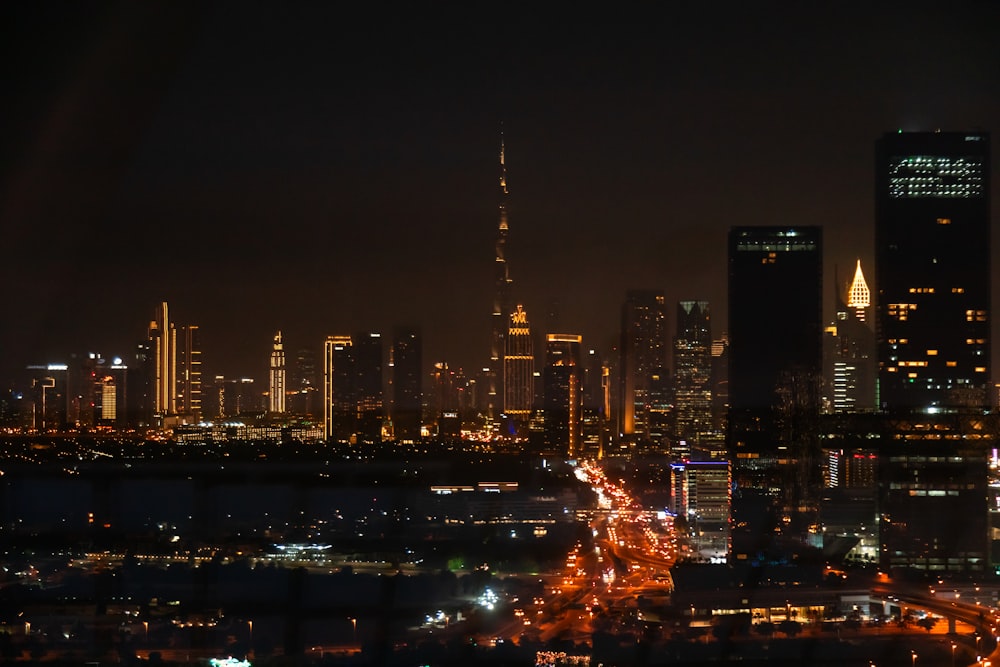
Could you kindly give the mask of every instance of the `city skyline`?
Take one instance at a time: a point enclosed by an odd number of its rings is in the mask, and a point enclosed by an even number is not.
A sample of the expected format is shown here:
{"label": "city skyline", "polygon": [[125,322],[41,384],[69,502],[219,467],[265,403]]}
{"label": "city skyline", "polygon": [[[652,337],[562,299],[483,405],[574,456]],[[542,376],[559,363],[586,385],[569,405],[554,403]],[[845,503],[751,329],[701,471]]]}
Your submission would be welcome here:
{"label": "city skyline", "polygon": [[[510,197],[507,251],[513,303],[522,303],[537,334],[573,332],[606,355],[618,337],[618,315],[628,289],[664,290],[666,301],[703,300],[713,305],[713,337],[726,330],[725,238],[731,226],[814,225],[824,228],[824,282],[849,276],[858,258],[872,276],[874,196],[871,144],[887,130],[985,129],[997,115],[1000,80],[988,25],[997,8],[969,2],[977,21],[957,9],[866,9],[864,13],[709,16],[698,11],[602,26],[582,19],[551,30],[525,24],[469,25],[462,32],[436,28],[429,22],[345,26],[319,9],[252,9],[219,4],[200,10],[113,7],[102,12],[17,8],[9,23],[26,28],[5,47],[23,69],[9,74],[13,97],[1,135],[0,222],[14,251],[3,267],[6,317],[0,331],[0,369],[5,380],[28,364],[63,360],[70,353],[128,354],[141,339],[155,304],[168,301],[180,321],[199,326],[206,372],[265,378],[271,337],[281,329],[288,349],[321,348],[326,336],[415,324],[423,331],[425,368],[440,360],[472,372],[489,360],[497,218],[497,165],[502,129]],[[832,290],[824,288],[824,320],[832,316]]]}

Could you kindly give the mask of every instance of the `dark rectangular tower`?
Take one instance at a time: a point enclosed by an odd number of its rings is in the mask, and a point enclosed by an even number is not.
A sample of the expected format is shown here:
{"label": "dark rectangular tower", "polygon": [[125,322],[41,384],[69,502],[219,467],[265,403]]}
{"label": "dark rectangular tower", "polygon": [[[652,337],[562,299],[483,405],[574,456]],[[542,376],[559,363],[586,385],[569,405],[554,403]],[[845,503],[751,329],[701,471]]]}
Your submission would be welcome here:
{"label": "dark rectangular tower", "polygon": [[391,379],[392,383],[392,418],[395,439],[405,442],[414,442],[420,439],[422,423],[422,383],[423,373],[422,350],[422,336],[417,328],[397,327],[393,330]]}
{"label": "dark rectangular tower", "polygon": [[793,377],[820,377],[822,367],[822,230],[818,226],[804,227],[738,227],[731,230],[729,237],[729,387],[730,405],[734,411],[768,408],[779,404],[779,393]]}
{"label": "dark rectangular tower", "polygon": [[772,541],[780,537],[799,542],[807,535],[817,512],[820,475],[818,439],[819,392],[822,375],[822,229],[814,226],[795,227],[735,227],[729,234],[729,404],[728,443],[733,473],[733,552],[735,559],[771,558]]}
{"label": "dark rectangular tower", "polygon": [[981,132],[903,132],[886,134],[876,142],[875,186],[876,220],[876,307],[879,407],[886,416],[879,456],[878,492],[881,565],[886,568],[944,572],[983,573],[989,565],[988,452],[997,437],[996,415],[987,414],[990,406],[990,151],[988,134]]}
{"label": "dark rectangular tower", "polygon": [[990,259],[989,136],[980,132],[886,133],[876,144],[876,315],[879,370],[879,403],[884,411],[935,410],[987,406],[990,383]]}

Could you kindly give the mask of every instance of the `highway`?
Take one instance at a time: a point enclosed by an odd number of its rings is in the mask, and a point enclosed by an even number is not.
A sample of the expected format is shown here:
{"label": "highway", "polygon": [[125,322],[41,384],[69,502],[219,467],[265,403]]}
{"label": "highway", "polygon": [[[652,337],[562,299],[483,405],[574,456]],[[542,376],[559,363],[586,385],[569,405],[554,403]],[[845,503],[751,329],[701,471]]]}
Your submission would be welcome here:
{"label": "highway", "polygon": [[545,594],[532,600],[515,602],[514,619],[490,635],[477,637],[477,641],[493,644],[498,641],[520,641],[522,637],[547,641],[555,638],[587,643],[596,626],[612,631],[629,631],[637,624],[638,598],[656,599],[666,597],[674,589],[670,571],[677,556],[677,542],[671,518],[645,511],[621,485],[608,479],[598,467],[583,461],[577,469],[577,477],[591,485],[599,497],[599,508],[591,521],[594,548],[585,550],[579,543],[568,553],[563,571],[539,577],[545,582]]}

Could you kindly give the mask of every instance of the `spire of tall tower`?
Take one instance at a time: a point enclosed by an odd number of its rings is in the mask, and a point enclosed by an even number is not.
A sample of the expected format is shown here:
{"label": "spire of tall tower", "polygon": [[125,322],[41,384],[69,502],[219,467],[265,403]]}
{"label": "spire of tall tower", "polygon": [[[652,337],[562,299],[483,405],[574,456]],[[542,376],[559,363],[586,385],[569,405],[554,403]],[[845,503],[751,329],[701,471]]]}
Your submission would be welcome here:
{"label": "spire of tall tower", "polygon": [[504,394],[503,389],[503,359],[508,326],[508,320],[511,310],[510,286],[512,281],[509,276],[505,253],[509,227],[508,223],[507,202],[509,194],[507,187],[503,131],[501,126],[499,161],[500,171],[499,182],[500,186],[499,201],[498,231],[495,249],[495,286],[492,319],[492,332],[487,412],[490,419],[495,421],[499,414]]}
{"label": "spire of tall tower", "polygon": [[865,322],[865,309],[871,305],[871,300],[870,291],[863,275],[859,258],[857,262],[856,272],[848,292],[847,307],[855,309],[856,315],[859,321]]}

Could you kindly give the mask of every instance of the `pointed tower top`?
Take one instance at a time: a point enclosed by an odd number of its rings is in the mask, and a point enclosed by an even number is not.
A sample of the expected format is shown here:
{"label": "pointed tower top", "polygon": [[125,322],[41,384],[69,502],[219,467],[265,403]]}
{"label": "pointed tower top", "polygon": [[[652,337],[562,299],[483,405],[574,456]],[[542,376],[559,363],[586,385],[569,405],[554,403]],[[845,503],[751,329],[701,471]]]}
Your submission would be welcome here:
{"label": "pointed tower top", "polygon": [[865,320],[865,309],[871,305],[871,297],[869,288],[863,275],[859,258],[854,278],[848,292],[847,306],[854,309],[858,320],[864,322]]}
{"label": "pointed tower top", "polygon": [[500,144],[500,151],[499,155],[500,167],[500,183],[502,196],[505,196],[509,194],[507,189],[505,165],[505,148],[502,123],[501,121]]}
{"label": "pointed tower top", "polygon": [[274,335],[274,349],[278,350],[282,348],[282,334],[280,330]]}
{"label": "pointed tower top", "polygon": [[848,293],[848,307],[857,308],[865,308],[871,305],[871,297],[869,288],[865,280],[861,267],[860,258],[857,262],[856,271]]}

